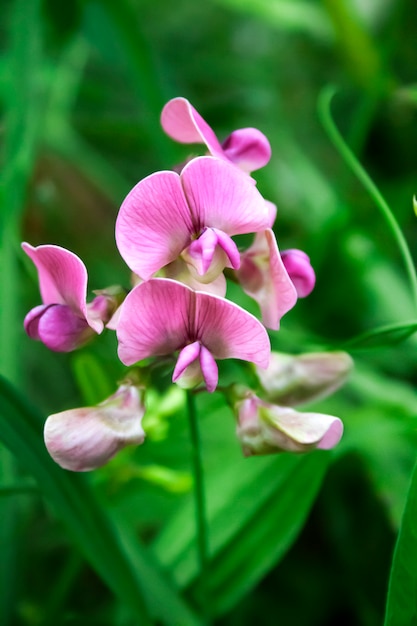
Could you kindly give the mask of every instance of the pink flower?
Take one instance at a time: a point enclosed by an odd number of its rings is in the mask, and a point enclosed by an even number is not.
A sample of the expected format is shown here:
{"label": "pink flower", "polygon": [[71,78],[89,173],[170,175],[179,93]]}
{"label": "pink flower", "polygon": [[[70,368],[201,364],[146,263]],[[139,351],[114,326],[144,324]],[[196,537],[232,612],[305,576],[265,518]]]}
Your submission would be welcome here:
{"label": "pink flower", "polygon": [[63,248],[53,245],[44,245],[33,247],[27,243],[23,243],[22,248],[31,259],[38,270],[40,289],[43,304],[32,309],[25,317],[24,326],[27,333],[32,339],[40,340],[50,349],[54,351],[65,352],[71,351],[83,345],[96,333],[101,333],[109,316],[109,302],[106,296],[100,295],[90,304],[86,303],[87,281],[87,271],[82,261],[73,253]]}
{"label": "pink flower", "polygon": [[231,162],[247,173],[260,168],[267,164],[270,159],[271,153],[270,145],[265,135],[255,128],[245,128],[234,131],[221,145],[213,131],[187,99],[178,97],[169,101],[164,108],[161,115],[161,123],[164,130],[171,138],[181,143],[202,143],[206,145],[211,155]]}
{"label": "pink flower", "polygon": [[297,293],[292,281],[289,276],[280,255],[273,230],[269,229],[262,232],[257,233],[253,245],[241,254],[241,267],[236,272],[237,278],[245,292],[257,301],[261,309],[263,323],[270,329],[278,330],[281,317],[293,307],[297,300]]}
{"label": "pink flower", "polygon": [[310,260],[307,254],[300,250],[296,249],[289,249],[281,252],[282,261],[297,291],[298,297],[303,298],[309,295],[312,291],[315,285],[316,278],[315,273],[310,263]]}
{"label": "pink flower", "polygon": [[333,416],[317,413],[301,413],[289,407],[270,404],[260,399],[248,389],[235,404],[234,409],[238,421],[237,428],[237,436],[241,443],[244,456],[259,455],[286,451],[291,452],[304,452],[314,449],[331,449],[340,441],[343,431],[343,425],[340,419]]}
{"label": "pink flower", "polygon": [[209,392],[215,391],[218,381],[218,372],[215,359],[237,358],[253,362],[261,367],[268,367],[270,348],[269,338],[262,324],[253,316],[235,304],[220,297],[202,292],[197,292],[178,282],[169,279],[157,278],[143,283],[134,288],[123,303],[117,328],[119,358],[126,365],[131,365],[147,357],[168,355],[180,351],[173,375],[173,381],[188,386],[194,386],[203,380]]}
{"label": "pink flower", "polygon": [[271,217],[270,208],[257,190],[252,180],[228,162],[211,157],[199,157],[189,162],[180,174],[170,171],[157,172],[140,181],[129,193],[121,206],[116,224],[116,240],[120,253],[130,268],[145,281],[166,265],[174,261],[181,255],[201,282],[211,282],[222,272],[225,266],[237,269],[240,263],[239,251],[230,236],[263,230],[268,227]]}
{"label": "pink flower", "polygon": [[121,386],[114,394],[101,403],[94,407],[72,409],[49,416],[45,423],[44,432],[45,443],[49,453],[56,463],[65,469],[76,471],[89,471],[97,468],[108,462],[119,450],[128,445],[143,443],[145,436],[141,423],[145,410],[143,400],[144,388],[126,384]]}

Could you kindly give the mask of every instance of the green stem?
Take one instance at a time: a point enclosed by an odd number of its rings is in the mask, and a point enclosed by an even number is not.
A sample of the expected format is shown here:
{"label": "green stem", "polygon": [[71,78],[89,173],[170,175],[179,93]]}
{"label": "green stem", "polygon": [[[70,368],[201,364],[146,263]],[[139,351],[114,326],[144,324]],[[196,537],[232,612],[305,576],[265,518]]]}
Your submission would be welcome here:
{"label": "green stem", "polygon": [[197,545],[200,570],[203,607],[204,611],[205,623],[209,624],[208,570],[209,562],[208,532],[207,525],[206,505],[201,448],[195,399],[192,391],[187,391],[187,404],[192,450],[192,460],[194,480],[195,511],[196,517]]}
{"label": "green stem", "polygon": [[331,102],[336,90],[331,87],[326,87],[320,95],[319,102],[319,112],[323,126],[332,142],[347,165],[362,184],[376,204],[391,231],[400,251],[409,280],[415,306],[417,311],[417,278],[413,260],[407,243],[399,225],[395,217],[383,196],[344,140],[333,120],[331,114]]}

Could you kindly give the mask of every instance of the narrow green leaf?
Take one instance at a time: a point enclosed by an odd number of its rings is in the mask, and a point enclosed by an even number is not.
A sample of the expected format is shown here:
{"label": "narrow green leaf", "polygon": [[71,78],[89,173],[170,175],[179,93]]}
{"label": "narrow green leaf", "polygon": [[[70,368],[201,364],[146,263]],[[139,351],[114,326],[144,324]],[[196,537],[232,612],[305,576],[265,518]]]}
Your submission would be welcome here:
{"label": "narrow green leaf", "polygon": [[294,469],[286,474],[286,478],[262,506],[254,514],[213,561],[211,568],[212,595],[215,600],[215,610],[217,614],[222,613],[233,607],[285,554],[292,545],[303,525],[318,492],[330,457],[325,453],[317,452],[298,459]]}
{"label": "narrow green leaf", "polygon": [[343,344],[343,348],[348,349],[352,348],[359,349],[363,349],[383,347],[394,345],[403,341],[409,337],[417,331],[417,322],[407,322],[388,325],[371,330],[361,334],[349,340]]}
{"label": "narrow green leaf", "polygon": [[[0,377],[0,429],[1,437],[6,445],[16,456],[24,467],[37,480],[40,490],[53,505],[57,513],[88,560],[101,577],[122,601],[128,606],[142,625],[150,624],[144,597],[155,609],[157,617],[161,617],[167,624],[178,624],[177,616],[167,614],[164,603],[167,599],[179,606],[188,619],[183,619],[182,623],[191,625],[197,622],[184,604],[149,561],[146,551],[138,542],[129,545],[131,554],[127,554],[121,543],[124,539],[120,537],[111,521],[98,501],[85,476],[64,471],[53,462],[45,450],[41,433],[43,420],[22,399],[7,381]],[[155,598],[155,581],[158,581],[158,588],[163,589],[166,596],[163,602]],[[133,552],[135,560],[135,567],[131,561]]]}
{"label": "narrow green leaf", "polygon": [[[302,525],[315,498],[329,460],[329,454],[315,453],[304,457],[288,454],[247,459],[231,454],[229,465],[220,464],[217,470],[206,474],[210,558],[210,584],[216,612],[223,612],[239,600],[283,556],[294,540]],[[195,530],[193,522],[193,504],[191,499],[165,526],[154,542],[153,547],[158,557],[172,573],[177,584],[182,587],[189,587],[198,596],[199,578],[198,561],[195,548]],[[210,422],[214,430],[213,419],[211,415]]]}
{"label": "narrow green leaf", "polygon": [[413,473],[401,526],[394,554],[390,578],[384,626],[410,626],[417,623],[417,531],[416,525],[417,513],[417,465]]}

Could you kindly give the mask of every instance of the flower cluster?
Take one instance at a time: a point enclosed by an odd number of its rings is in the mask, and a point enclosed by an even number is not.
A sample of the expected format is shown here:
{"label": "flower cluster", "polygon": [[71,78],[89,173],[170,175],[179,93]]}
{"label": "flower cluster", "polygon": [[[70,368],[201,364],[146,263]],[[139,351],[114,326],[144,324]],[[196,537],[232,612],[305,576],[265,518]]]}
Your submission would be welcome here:
{"label": "flower cluster", "polygon": [[[120,254],[132,272],[133,287],[128,294],[118,286],[96,291],[94,300],[87,302],[87,271],[81,260],[71,252],[54,245],[21,245],[38,270],[42,304],[29,312],[24,321],[25,330],[31,338],[40,340],[51,350],[67,352],[83,346],[106,327],[117,332],[118,355],[123,364],[131,366],[144,359],[174,356],[172,380],[184,388],[204,387],[211,393],[217,388],[219,376],[216,360],[232,358],[252,363],[259,371],[271,372],[271,348],[266,328],[278,330],[282,316],[294,306],[298,298],[307,296],[315,285],[315,275],[307,255],[303,251],[293,249],[280,252],[272,228],[277,208],[260,194],[250,173],[268,163],[271,152],[267,138],[258,129],[246,128],[235,131],[221,144],[210,127],[185,98],[174,98],[163,108],[161,119],[162,127],[171,138],[182,143],[203,144],[208,152],[171,171],[159,171],[143,179],[130,191],[120,207],[115,229],[116,241]],[[88,470],[104,464],[125,444],[143,442],[144,386],[125,381],[114,395],[96,407],[59,413],[49,417],[45,427],[45,441],[51,455],[63,467],[74,470]],[[245,454],[255,454],[278,450],[302,450],[314,447],[333,447],[341,437],[342,427],[339,418],[296,413],[287,399],[283,416],[249,389],[234,387],[226,391],[238,417],[238,433]],[[226,297],[227,275],[258,303],[262,322]],[[344,378],[336,366],[330,369],[329,381],[324,388],[332,391]],[[254,242],[246,249],[241,251],[232,237],[252,233]],[[314,387],[321,364],[312,378]],[[350,362],[341,369],[349,370]]]}

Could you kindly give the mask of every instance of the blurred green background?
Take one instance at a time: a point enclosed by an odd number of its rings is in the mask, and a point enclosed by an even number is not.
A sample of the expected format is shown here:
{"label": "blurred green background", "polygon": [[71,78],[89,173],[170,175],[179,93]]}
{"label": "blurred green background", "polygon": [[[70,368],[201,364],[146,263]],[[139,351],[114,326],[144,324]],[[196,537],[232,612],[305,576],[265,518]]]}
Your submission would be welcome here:
{"label": "blurred green background", "polygon": [[[140,598],[142,591],[153,623],[197,624],[202,590],[195,553],[189,446],[183,394],[175,389],[150,398],[147,441],[141,448],[124,451],[104,469],[87,476],[75,477],[49,463],[42,441],[42,422],[50,413],[99,401],[113,392],[123,370],[116,357],[115,337],[109,332],[94,344],[72,355],[54,354],[25,336],[21,323],[27,311],[40,302],[36,274],[19,248],[20,241],[59,244],[77,253],[88,266],[90,290],[129,282],[129,273],[114,244],[114,221],[124,196],[137,181],[156,170],[169,169],[189,156],[189,147],[175,144],[160,129],[159,116],[164,103],[174,96],[186,96],[222,139],[234,129],[254,125],[268,136],[274,152],[270,163],[255,175],[261,193],[279,206],[275,229],[280,249],[299,247],[308,253],[317,275],[317,289],[284,318],[280,332],[270,334],[273,348],[291,353],[344,347],[351,338],[381,326],[416,320],[415,304],[396,242],[375,203],[335,150],[320,120],[317,103],[322,89],[331,84],[337,90],[331,106],[335,123],[388,202],[415,257],[417,227],[413,207],[417,160],[417,59],[415,5],[411,0],[177,0],[176,4],[161,0],[76,1],[2,0],[0,71],[2,180],[0,216],[0,372],[12,386],[0,403],[0,439],[4,439],[0,462],[0,623],[4,626],[76,625],[125,626],[146,622]],[[346,434],[335,452],[243,460],[234,435],[233,417],[219,394],[199,396],[210,525],[212,605],[216,623],[223,625],[376,626],[382,623],[391,559],[417,449],[416,339],[390,334],[351,346],[356,368],[345,388],[313,408],[342,417]],[[257,314],[256,305],[233,291],[238,302]]]}

